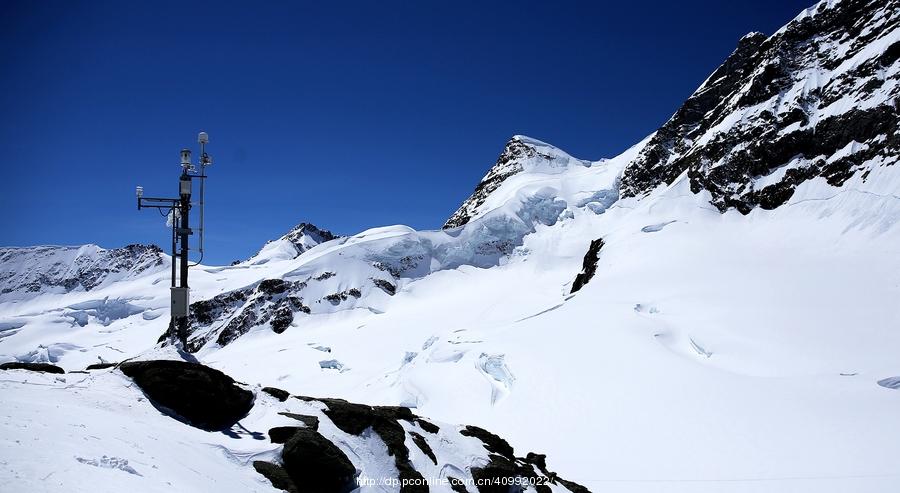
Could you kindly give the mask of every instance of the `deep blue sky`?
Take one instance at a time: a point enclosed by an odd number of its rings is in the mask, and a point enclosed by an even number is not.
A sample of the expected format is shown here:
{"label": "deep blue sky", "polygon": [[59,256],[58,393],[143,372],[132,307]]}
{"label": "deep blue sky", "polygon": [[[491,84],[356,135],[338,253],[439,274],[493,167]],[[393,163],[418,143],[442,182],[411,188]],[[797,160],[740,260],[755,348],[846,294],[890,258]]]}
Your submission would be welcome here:
{"label": "deep blue sky", "polygon": [[0,204],[2,208],[1,245],[96,243],[110,248],[138,241],[166,245],[168,233],[156,212],[135,210],[134,185],[143,184],[148,195],[175,196],[180,147],[195,147],[196,133],[203,128],[212,136],[209,150],[215,161],[208,180],[208,263],[225,263],[252,255],[262,243],[304,220],[346,235],[374,226],[400,223],[419,228],[437,228],[471,192],[511,135],[520,133],[548,141],[580,158],[612,157],[657,128],[724,59],[744,33],[755,30],[771,34],[813,0],[700,0],[649,2],[220,2],[17,1],[3,2],[0,8]]}

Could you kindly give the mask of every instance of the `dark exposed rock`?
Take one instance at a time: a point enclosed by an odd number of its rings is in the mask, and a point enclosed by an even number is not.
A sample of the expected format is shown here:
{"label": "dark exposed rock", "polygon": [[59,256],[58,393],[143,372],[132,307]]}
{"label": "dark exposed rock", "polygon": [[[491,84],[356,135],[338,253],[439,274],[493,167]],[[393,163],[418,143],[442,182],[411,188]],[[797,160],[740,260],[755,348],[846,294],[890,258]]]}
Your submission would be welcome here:
{"label": "dark exposed rock", "polygon": [[373,261],[372,266],[378,269],[387,272],[396,278],[403,276],[405,272],[413,271],[418,268],[420,263],[425,259],[425,256],[421,254],[410,254],[402,257],[398,259],[394,259],[382,261]]}
{"label": "dark exposed rock", "polygon": [[158,409],[164,413],[198,428],[211,431],[229,428],[246,415],[253,406],[253,393],[237,386],[232,378],[217,370],[195,363],[176,361],[159,360],[128,362],[122,363],[118,368],[136,383]]}
{"label": "dark exposed rock", "polygon": [[416,418],[415,421],[423,430],[429,433],[435,434],[439,432],[440,428],[436,425],[421,418]]}
{"label": "dark exposed rock", "polygon": [[272,387],[264,387],[260,390],[274,397],[283,402],[287,400],[290,395],[287,391],[280,389]]}
{"label": "dark exposed rock", "polygon": [[402,426],[394,419],[378,416],[373,423],[373,429],[387,446],[389,454],[394,456],[396,466],[401,482],[401,492],[411,493],[418,492],[428,492],[428,488],[424,481],[424,477],[416,470],[409,457],[409,451],[405,444],[406,433]]}
{"label": "dark exposed rock", "polygon": [[380,279],[372,279],[375,286],[381,289],[386,293],[392,297],[396,292],[396,286],[390,282],[386,280]]}
{"label": "dark exposed rock", "polygon": [[114,367],[119,363],[94,363],[96,364],[87,365],[86,370],[95,370],[106,369]]}
{"label": "dark exposed rock", "polygon": [[17,369],[37,372],[59,374],[65,374],[65,371],[60,367],[47,363],[10,362],[0,364],[0,370],[15,370]]}
{"label": "dark exposed rock", "polygon": [[280,412],[279,414],[302,422],[305,426],[314,430],[318,430],[319,424],[319,419],[315,416],[301,415],[293,413],[285,412]]}
{"label": "dark exposed rock", "polygon": [[294,435],[296,431],[304,427],[290,426],[281,426],[272,428],[268,432],[269,439],[272,443],[281,444],[285,443]]}
{"label": "dark exposed rock", "polygon": [[263,461],[254,461],[253,466],[256,471],[268,479],[274,487],[290,493],[300,493],[300,491],[285,469],[278,465]]}
{"label": "dark exposed rock", "polygon": [[423,436],[415,432],[409,432],[412,437],[413,441],[418,448],[431,459],[434,464],[437,465],[437,460],[435,455],[433,451]]}
{"label": "dark exposed rock", "polygon": [[464,436],[474,437],[480,440],[488,451],[509,458],[513,458],[514,450],[504,439],[479,427],[468,425],[464,429],[460,430],[460,434]]}
{"label": "dark exposed rock", "polygon": [[570,293],[574,293],[580,290],[583,286],[587,284],[595,274],[598,260],[599,253],[604,244],[602,237],[591,241],[589,248],[584,257],[582,270],[575,278]]}
{"label": "dark exposed rock", "polygon": [[293,321],[293,312],[289,306],[282,306],[275,311],[270,322],[273,331],[280,334],[288,328]]}
{"label": "dark exposed rock", "polygon": [[[471,470],[473,478],[476,480],[476,487],[480,493],[521,493],[525,491],[523,486],[515,483],[514,478],[522,477],[522,470],[514,461],[500,455],[492,454],[489,463],[482,467],[474,468]],[[532,477],[536,476],[532,473],[526,477]]]}
{"label": "dark exposed rock", "polygon": [[350,491],[356,488],[356,469],[345,454],[338,447],[314,430],[306,428],[298,428],[294,434],[283,447],[282,456],[283,467],[295,484],[303,485],[304,491],[319,492],[336,492],[341,493]]}
{"label": "dark exposed rock", "polygon": [[405,483],[401,486],[401,491],[411,493],[428,490],[423,477],[414,467],[409,458],[409,451],[405,444],[406,432],[397,420],[403,420],[411,422],[416,418],[409,408],[393,406],[374,406],[352,403],[342,399],[331,399],[325,398],[319,399],[297,396],[306,401],[316,400],[325,403],[328,408],[324,412],[340,430],[352,435],[359,435],[367,429],[372,428],[387,446],[389,454],[394,457],[400,480]]}
{"label": "dark exposed rock", "polygon": [[336,305],[340,304],[342,301],[346,301],[350,297],[359,298],[363,295],[360,290],[356,288],[350,288],[350,289],[340,292],[327,295],[322,299],[329,301],[331,304]]}
{"label": "dark exposed rock", "polygon": [[[295,312],[310,313],[310,308],[303,304],[302,298],[298,295],[306,286],[306,282],[277,279],[266,279],[253,286],[220,294],[211,299],[199,301],[191,304],[189,323],[191,335],[188,341],[188,351],[196,352],[214,337],[217,343],[223,346],[228,344],[254,327],[268,323],[274,332],[282,333],[293,323]],[[218,332],[213,328],[219,324],[224,324]]]}
{"label": "dark exposed rock", "polygon": [[372,408],[366,405],[351,403],[341,399],[335,399],[321,398],[320,401],[325,403],[328,407],[325,413],[337,427],[346,433],[353,435],[360,435],[363,431],[372,426],[376,417]]}
{"label": "dark exposed rock", "polygon": [[342,301],[347,299],[346,294],[342,293],[333,293],[325,296],[324,299],[336,305]]}
{"label": "dark exposed rock", "polygon": [[537,467],[545,476],[552,477],[556,475],[548,470],[546,464],[546,454],[537,454],[533,452],[528,452],[525,458],[525,461]]}
{"label": "dark exposed rock", "polygon": [[284,293],[290,287],[290,283],[281,279],[267,279],[260,282],[258,286],[258,291],[267,294],[272,295]]}
{"label": "dark exposed rock", "polygon": [[[515,458],[514,449],[502,438],[481,428],[473,426],[467,426],[459,432],[464,436],[469,436],[479,439],[489,453],[489,463],[482,467],[472,469],[473,478],[480,483],[477,487],[480,493],[496,493],[521,492],[525,489],[517,485],[516,478],[530,478],[538,491],[543,492],[550,491],[549,487],[542,483],[559,484],[576,493],[590,493],[587,489],[576,483],[559,478],[557,474],[547,470],[545,456],[540,454],[530,453],[524,458]],[[534,472],[534,467],[538,468],[543,477]]]}

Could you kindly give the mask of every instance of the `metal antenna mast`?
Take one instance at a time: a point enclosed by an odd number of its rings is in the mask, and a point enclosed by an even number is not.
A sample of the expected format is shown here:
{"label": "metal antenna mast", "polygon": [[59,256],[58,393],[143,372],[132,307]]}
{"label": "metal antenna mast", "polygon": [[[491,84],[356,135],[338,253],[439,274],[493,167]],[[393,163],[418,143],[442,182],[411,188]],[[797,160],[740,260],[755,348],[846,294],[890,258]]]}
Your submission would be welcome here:
{"label": "metal antenna mast", "polygon": [[[205,148],[209,140],[207,132],[200,132],[198,139],[201,149],[199,175],[191,162],[191,150],[181,149],[181,162],[182,172],[179,178],[179,198],[143,197],[143,186],[136,187],[137,203],[138,209],[154,208],[160,211],[167,211],[172,223],[172,254],[171,307],[171,319],[168,332],[168,337],[171,343],[178,344],[183,349],[187,349],[187,339],[189,308],[190,304],[188,278],[189,266],[189,237],[194,233],[190,227],[189,218],[191,206],[192,179],[200,179],[200,199],[198,204],[200,208],[199,246],[200,258],[195,265],[202,261],[203,251],[205,192],[205,168],[213,163]],[[178,262],[178,283],[176,286],[176,258]]]}

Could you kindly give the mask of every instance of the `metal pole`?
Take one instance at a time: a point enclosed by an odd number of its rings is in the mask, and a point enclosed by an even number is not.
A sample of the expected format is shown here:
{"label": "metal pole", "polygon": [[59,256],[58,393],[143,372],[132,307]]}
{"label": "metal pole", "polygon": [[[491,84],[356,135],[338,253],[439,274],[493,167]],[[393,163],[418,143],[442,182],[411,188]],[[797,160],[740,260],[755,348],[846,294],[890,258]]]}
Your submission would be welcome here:
{"label": "metal pole", "polygon": [[[189,218],[191,191],[191,178],[186,167],[180,179],[180,227],[178,231],[180,240],[180,283],[179,287],[187,291],[189,287],[188,281],[189,265],[189,235],[192,233],[190,227]],[[187,350],[188,316],[181,316],[177,322],[178,330],[178,338],[181,344],[183,350]]]}
{"label": "metal pole", "polygon": [[[180,250],[180,287],[188,288],[188,254],[189,236],[191,232],[189,224],[190,194],[181,194],[181,227],[179,231],[181,252]],[[190,175],[184,174],[181,179],[190,182],[191,180]]]}
{"label": "metal pole", "polygon": [[171,240],[171,253],[172,257],[171,278],[171,287],[176,287],[176,262],[177,256],[176,239],[177,241],[176,230],[178,223],[177,219],[175,216],[176,209],[174,207],[169,210],[172,215]]}

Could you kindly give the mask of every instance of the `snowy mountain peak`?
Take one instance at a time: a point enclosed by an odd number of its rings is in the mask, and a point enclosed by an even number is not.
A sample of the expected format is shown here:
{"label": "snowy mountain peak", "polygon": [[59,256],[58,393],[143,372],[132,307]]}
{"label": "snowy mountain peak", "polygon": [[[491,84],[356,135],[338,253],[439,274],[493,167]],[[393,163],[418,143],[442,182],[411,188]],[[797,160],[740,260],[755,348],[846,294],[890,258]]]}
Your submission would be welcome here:
{"label": "snowy mountain peak", "polygon": [[898,93],[900,89],[900,1],[847,0],[839,2],[825,1],[804,12],[769,38],[754,32],[743,37],[734,52],[652,138],[623,175],[621,193],[625,197],[645,195],[660,185],[670,185],[685,173],[693,193],[709,192],[712,203],[722,212],[732,207],[745,214],[754,208],[773,209],[787,202],[801,183],[819,178],[835,188],[857,174],[864,178],[900,156]]}
{"label": "snowy mountain peak", "polygon": [[278,239],[267,242],[258,253],[247,261],[256,265],[267,263],[272,260],[286,260],[293,259],[317,245],[341,237],[327,230],[319,228],[311,223],[301,222],[287,233]]}
{"label": "snowy mountain peak", "polygon": [[536,139],[522,135],[514,135],[506,144],[496,162],[476,187],[473,193],[450,217],[443,226],[444,230],[464,225],[481,212],[480,208],[485,202],[489,195],[496,190],[511,176],[524,172],[561,173],[570,165],[590,166],[591,162],[577,159],[552,145]]}
{"label": "snowy mountain peak", "polygon": [[281,238],[291,242],[297,249],[298,255],[318,244],[340,237],[327,230],[319,228],[311,223],[301,222]]}

